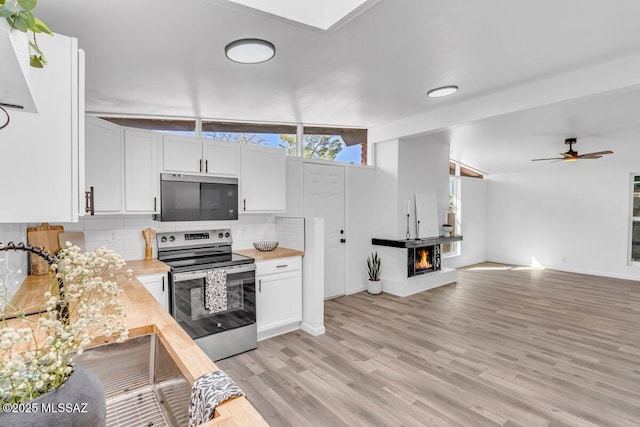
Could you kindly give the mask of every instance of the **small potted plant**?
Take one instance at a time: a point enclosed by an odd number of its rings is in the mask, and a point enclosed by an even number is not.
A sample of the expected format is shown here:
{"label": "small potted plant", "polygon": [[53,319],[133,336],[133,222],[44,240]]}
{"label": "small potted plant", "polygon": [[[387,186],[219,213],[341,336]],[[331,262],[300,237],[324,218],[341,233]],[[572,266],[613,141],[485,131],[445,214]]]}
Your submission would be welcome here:
{"label": "small potted plant", "polygon": [[369,279],[368,282],[367,291],[371,294],[376,295],[382,293],[382,282],[380,277],[381,267],[381,260],[378,256],[376,251],[367,259],[367,267]]}

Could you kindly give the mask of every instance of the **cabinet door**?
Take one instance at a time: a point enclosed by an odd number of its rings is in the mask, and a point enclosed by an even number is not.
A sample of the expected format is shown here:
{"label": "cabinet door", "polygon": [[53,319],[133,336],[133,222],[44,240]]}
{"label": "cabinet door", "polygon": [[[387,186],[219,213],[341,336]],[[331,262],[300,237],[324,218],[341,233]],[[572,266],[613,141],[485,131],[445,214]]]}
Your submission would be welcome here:
{"label": "cabinet door", "polygon": [[240,183],[242,196],[240,212],[284,212],[286,208],[286,153],[282,150],[244,145],[241,148],[241,176]]}
{"label": "cabinet door", "polygon": [[122,161],[123,151],[122,128],[106,121],[87,116],[85,123],[86,128],[85,145],[85,184],[87,192],[90,187],[94,187],[94,209],[96,213],[114,213],[122,211]]}
{"label": "cabinet door", "polygon": [[148,275],[144,275],[136,276],[137,279],[158,302],[164,309],[168,311],[168,291],[167,278],[166,274],[152,274]]}
{"label": "cabinet door", "polygon": [[258,333],[271,329],[280,327],[301,321],[302,319],[302,281],[301,270],[292,272],[257,276],[256,308],[257,324]]}
{"label": "cabinet door", "polygon": [[206,173],[217,175],[224,175],[237,176],[238,172],[238,167],[239,145],[234,143],[216,140],[211,140],[203,139],[203,149],[204,171]]}
{"label": "cabinet door", "polygon": [[190,172],[195,173],[202,172],[203,168],[202,161],[202,142],[201,138],[183,136],[163,135],[163,170],[169,172]]}
{"label": "cabinet door", "polygon": [[155,213],[158,207],[159,176],[158,165],[158,147],[159,135],[154,132],[125,129],[124,134],[124,152],[125,173],[124,177],[125,205],[125,212],[148,213]]}
{"label": "cabinet door", "polygon": [[[78,195],[82,189],[78,188],[79,168],[84,159],[78,158],[85,135],[79,135],[79,127],[83,120],[84,110],[79,117],[79,98],[84,96],[79,78],[84,63],[78,58],[77,40],[56,33],[55,37],[40,37],[37,42],[48,59],[48,63],[43,69],[29,68],[29,81],[38,110],[38,114],[9,110],[10,122],[0,133],[0,169],[3,179],[0,188],[0,222],[16,223],[39,222],[73,222],[78,220]],[[0,55],[0,62],[9,61],[9,55],[15,53],[2,51]],[[0,87],[0,101],[5,93],[13,88]],[[0,125],[4,124],[6,116],[0,111]]]}

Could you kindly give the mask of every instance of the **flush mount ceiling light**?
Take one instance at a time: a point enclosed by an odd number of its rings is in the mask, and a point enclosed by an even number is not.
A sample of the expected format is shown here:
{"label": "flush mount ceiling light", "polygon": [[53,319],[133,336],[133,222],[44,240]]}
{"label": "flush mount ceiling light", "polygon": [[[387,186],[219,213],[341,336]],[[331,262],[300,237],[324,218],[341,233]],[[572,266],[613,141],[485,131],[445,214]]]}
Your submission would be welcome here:
{"label": "flush mount ceiling light", "polygon": [[451,86],[445,86],[433,89],[427,92],[427,96],[431,98],[434,98],[447,96],[455,93],[458,91],[458,87],[453,85]]}
{"label": "flush mount ceiling light", "polygon": [[269,60],[275,56],[275,48],[273,44],[267,41],[259,39],[240,39],[232,42],[225,47],[225,53],[228,59],[237,63],[252,64],[264,62]]}

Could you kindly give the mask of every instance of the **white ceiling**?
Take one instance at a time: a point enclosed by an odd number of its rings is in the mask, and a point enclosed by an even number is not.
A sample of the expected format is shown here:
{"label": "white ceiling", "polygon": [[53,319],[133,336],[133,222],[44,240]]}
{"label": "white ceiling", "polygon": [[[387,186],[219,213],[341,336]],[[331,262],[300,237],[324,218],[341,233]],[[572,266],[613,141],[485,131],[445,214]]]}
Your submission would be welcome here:
{"label": "white ceiling", "polygon": [[[577,0],[522,2],[507,0],[381,0],[333,30],[323,31],[224,0],[113,0],[106,2],[75,0],[41,1],[36,13],[57,33],[75,36],[86,53],[87,109],[92,112],[172,116],[198,116],[215,119],[284,122],[381,128],[409,117],[423,117],[473,102],[501,113],[495,94],[597,64],[640,53],[640,2],[633,0]],[[460,160],[490,172],[506,170],[518,158],[546,157],[565,150],[562,140],[573,135],[596,134],[607,139],[620,123],[628,128],[640,128],[640,118],[630,116],[621,122],[622,105],[635,106],[637,96],[618,91],[603,98],[573,96],[573,100],[545,107],[535,94],[528,93],[530,108],[514,117],[488,118],[469,124],[449,123],[443,126],[451,137],[453,154]],[[277,46],[276,58],[263,64],[243,65],[230,62],[224,56],[224,46],[233,40],[250,37],[265,38]],[[449,98],[427,99],[424,95],[428,89],[447,84],[458,84],[461,91]],[[608,139],[589,148],[586,138],[575,147],[581,152],[610,148]],[[601,115],[599,108],[605,106],[609,112]],[[517,144],[518,150],[502,149]]]}

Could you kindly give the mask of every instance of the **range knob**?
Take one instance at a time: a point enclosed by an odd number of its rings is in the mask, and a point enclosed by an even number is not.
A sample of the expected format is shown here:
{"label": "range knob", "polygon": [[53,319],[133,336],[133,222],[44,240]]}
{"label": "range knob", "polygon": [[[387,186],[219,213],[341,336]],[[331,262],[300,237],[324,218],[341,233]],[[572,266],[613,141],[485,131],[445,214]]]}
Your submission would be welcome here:
{"label": "range knob", "polygon": [[218,235],[218,238],[223,238],[223,234],[221,231]]}
{"label": "range knob", "polygon": [[159,240],[161,240],[162,243],[163,241],[163,243],[167,241],[167,237],[163,237]]}
{"label": "range knob", "polygon": [[225,235],[226,238],[229,238],[230,237],[230,233],[228,232],[226,232]]}
{"label": "range knob", "polygon": [[169,239],[170,242],[174,242],[175,241],[175,237],[174,236],[170,236]]}

